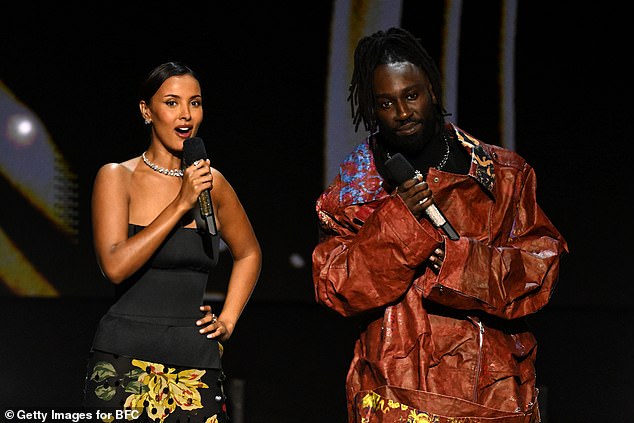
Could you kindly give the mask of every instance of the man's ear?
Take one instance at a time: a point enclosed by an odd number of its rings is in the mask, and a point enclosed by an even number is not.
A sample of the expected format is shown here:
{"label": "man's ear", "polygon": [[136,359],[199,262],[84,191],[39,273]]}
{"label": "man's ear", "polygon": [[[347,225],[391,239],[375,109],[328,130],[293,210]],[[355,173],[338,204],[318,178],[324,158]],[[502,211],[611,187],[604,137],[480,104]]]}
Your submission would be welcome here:
{"label": "man's ear", "polygon": [[438,102],[432,86],[431,87],[431,83],[428,84],[428,88],[432,101],[432,102],[434,105],[438,104]]}

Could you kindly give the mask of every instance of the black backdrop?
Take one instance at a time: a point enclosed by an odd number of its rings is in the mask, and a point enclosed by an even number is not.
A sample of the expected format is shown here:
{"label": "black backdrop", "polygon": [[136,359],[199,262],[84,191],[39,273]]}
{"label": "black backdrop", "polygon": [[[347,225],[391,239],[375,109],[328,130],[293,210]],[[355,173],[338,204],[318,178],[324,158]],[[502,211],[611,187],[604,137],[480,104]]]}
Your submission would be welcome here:
{"label": "black backdrop", "polygon": [[[137,112],[137,87],[149,69],[163,60],[185,60],[200,72],[204,84],[205,120],[201,134],[214,163],[234,185],[252,220],[265,252],[262,277],[228,350],[226,367],[233,378],[246,381],[248,422],[343,421],[343,379],[351,351],[351,330],[344,321],[314,305],[309,259],[317,237],[313,203],[322,188],[324,100],[332,3],[315,1],[296,10],[288,3],[176,5],[154,10],[150,4],[132,5],[98,4],[71,12],[54,3],[37,5],[24,2],[3,6],[0,46],[0,80],[40,117],[78,178],[79,242],[61,242],[57,235],[24,221],[30,211],[11,206],[19,197],[3,179],[2,227],[32,246],[39,267],[59,287],[62,297],[55,299],[16,298],[7,293],[1,297],[2,339],[1,355],[8,369],[1,378],[0,406],[74,404],[80,394],[84,357],[97,321],[110,302],[111,288],[98,274],[90,241],[89,204],[92,178],[101,164],[138,155],[147,145],[145,129]],[[634,340],[631,329],[634,291],[627,268],[631,228],[626,156],[632,128],[632,88],[627,66],[627,43],[631,35],[626,12],[611,4],[580,7],[576,2],[527,1],[519,3],[516,44],[516,149],[536,168],[540,203],[570,243],[571,254],[563,261],[560,283],[550,305],[531,320],[541,344],[538,362],[547,418],[551,421],[584,421],[589,412],[598,417],[622,422],[632,413],[632,353],[624,347]],[[489,142],[499,144],[496,81],[490,75],[500,7],[464,2],[460,72],[459,126]],[[404,2],[403,26],[430,40],[430,51],[437,55],[443,2]],[[307,261],[297,269],[288,263],[293,253]]]}
{"label": "black backdrop", "polygon": [[[308,266],[298,270],[289,265],[288,259],[294,252],[308,262],[317,231],[311,205],[321,187],[321,170],[324,80],[326,75],[330,3],[324,2],[292,17],[285,17],[285,6],[268,4],[249,14],[239,5],[208,6],[181,12],[148,10],[145,6],[128,5],[124,9],[102,4],[82,18],[60,16],[55,5],[47,4],[35,9],[15,6],[14,16],[24,16],[25,20],[11,29],[2,41],[2,79],[17,97],[40,116],[79,180],[79,249],[72,244],[47,258],[54,262],[48,275],[64,295],[109,295],[109,286],[93,282],[99,279],[91,244],[89,205],[93,177],[101,164],[121,161],[139,154],[148,146],[148,136],[138,114],[138,87],[152,67],[167,60],[184,60],[200,74],[205,102],[205,122],[200,132],[215,167],[222,171],[238,192],[259,236],[265,256],[262,283],[255,296],[264,300],[306,300],[311,294],[307,284]],[[31,240],[37,235],[35,231],[23,237]]]}

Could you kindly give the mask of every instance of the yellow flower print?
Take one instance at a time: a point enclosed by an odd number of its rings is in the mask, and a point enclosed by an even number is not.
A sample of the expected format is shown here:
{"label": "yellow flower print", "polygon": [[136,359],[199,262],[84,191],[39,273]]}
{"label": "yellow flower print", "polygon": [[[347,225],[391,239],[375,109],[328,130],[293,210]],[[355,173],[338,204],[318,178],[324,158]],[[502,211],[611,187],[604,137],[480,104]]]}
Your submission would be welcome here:
{"label": "yellow flower print", "polygon": [[207,372],[203,370],[190,369],[179,372],[175,381],[172,381],[170,387],[172,391],[172,394],[180,407],[185,410],[190,410],[202,407],[200,394],[198,390],[200,388],[208,388],[208,385],[200,381],[200,378]]}
{"label": "yellow flower print", "polygon": [[368,392],[362,399],[362,408],[366,408],[368,407],[373,410],[377,410],[376,409],[381,407],[382,401],[380,395],[374,392]]}
{"label": "yellow flower print", "polygon": [[408,418],[407,422],[410,423],[434,423],[438,421],[438,419],[434,416],[430,416],[429,414],[424,412],[420,413],[415,410],[411,410],[409,415]]}
{"label": "yellow flower print", "polygon": [[394,401],[390,399],[388,399],[388,407],[393,408],[400,408],[401,406],[402,405],[398,402]]}
{"label": "yellow flower print", "polygon": [[218,420],[217,415],[215,415],[213,416],[208,418],[205,422],[206,423],[218,423]]}
{"label": "yellow flower print", "polygon": [[130,409],[143,410],[145,404],[151,404],[149,392],[145,392],[141,394],[135,394],[128,396],[125,402],[124,407],[126,409]]}
{"label": "yellow flower print", "polygon": [[133,365],[143,370],[138,376],[138,381],[147,388],[143,392],[130,395],[126,400],[124,407],[139,408],[145,407],[148,416],[154,420],[161,422],[173,412],[177,406],[185,410],[202,409],[201,398],[198,388],[209,388],[200,379],[207,371],[191,369],[175,373],[175,368],[169,368],[161,364],[137,360],[132,360]]}
{"label": "yellow flower print", "polygon": [[[364,412],[365,416],[361,416],[361,423],[366,423],[370,421],[370,415],[374,415],[378,413],[388,414],[395,417],[402,416],[401,419],[405,416],[400,412],[408,412],[406,423],[439,423],[439,416],[430,413],[418,411],[407,405],[394,400],[381,397],[381,395],[374,392],[368,392],[362,399],[361,407],[365,410]],[[406,420],[397,420],[401,422]]]}

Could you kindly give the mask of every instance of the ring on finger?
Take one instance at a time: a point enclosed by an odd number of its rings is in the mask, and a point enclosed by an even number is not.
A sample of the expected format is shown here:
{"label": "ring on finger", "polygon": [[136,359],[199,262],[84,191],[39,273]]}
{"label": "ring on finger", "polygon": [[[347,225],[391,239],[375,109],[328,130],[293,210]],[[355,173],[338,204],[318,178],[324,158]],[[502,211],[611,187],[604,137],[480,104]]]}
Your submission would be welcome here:
{"label": "ring on finger", "polygon": [[195,166],[198,166],[200,164],[201,160],[197,160],[193,162],[194,167]]}
{"label": "ring on finger", "polygon": [[214,314],[212,314],[211,317],[211,322],[212,324],[217,322],[217,316]]}

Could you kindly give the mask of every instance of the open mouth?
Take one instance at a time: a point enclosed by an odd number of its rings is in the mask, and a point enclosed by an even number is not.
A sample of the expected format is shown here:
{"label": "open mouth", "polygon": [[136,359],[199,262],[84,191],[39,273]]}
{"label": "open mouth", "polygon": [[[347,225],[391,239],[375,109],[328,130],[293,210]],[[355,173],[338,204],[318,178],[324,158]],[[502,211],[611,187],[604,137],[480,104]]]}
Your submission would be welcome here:
{"label": "open mouth", "polygon": [[187,126],[184,126],[180,127],[176,127],[175,130],[178,134],[182,136],[186,136],[190,135],[192,131],[192,127]]}

